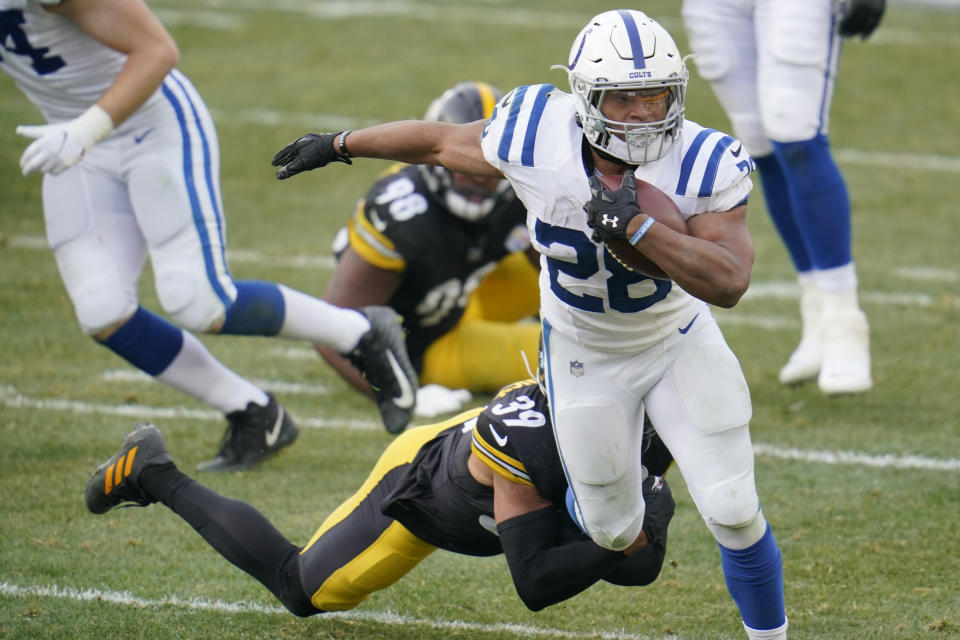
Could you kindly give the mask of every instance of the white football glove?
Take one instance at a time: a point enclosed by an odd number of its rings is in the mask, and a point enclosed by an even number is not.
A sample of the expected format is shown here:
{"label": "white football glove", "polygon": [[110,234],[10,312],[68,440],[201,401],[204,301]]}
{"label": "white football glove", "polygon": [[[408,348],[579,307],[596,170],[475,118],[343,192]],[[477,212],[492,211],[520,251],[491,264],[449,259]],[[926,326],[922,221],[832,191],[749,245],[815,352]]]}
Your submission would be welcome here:
{"label": "white football glove", "polygon": [[100,107],[95,104],[83,114],[75,119],[62,123],[32,126],[17,125],[16,133],[25,137],[35,139],[26,149],[20,159],[21,170],[24,176],[36,171],[58,174],[75,164],[93,146],[112,131],[114,127],[111,117]]}
{"label": "white football glove", "polygon": [[431,418],[441,414],[457,411],[467,402],[471,400],[472,395],[468,390],[462,389],[453,390],[437,384],[428,384],[419,388],[416,397],[415,415],[420,417]]}

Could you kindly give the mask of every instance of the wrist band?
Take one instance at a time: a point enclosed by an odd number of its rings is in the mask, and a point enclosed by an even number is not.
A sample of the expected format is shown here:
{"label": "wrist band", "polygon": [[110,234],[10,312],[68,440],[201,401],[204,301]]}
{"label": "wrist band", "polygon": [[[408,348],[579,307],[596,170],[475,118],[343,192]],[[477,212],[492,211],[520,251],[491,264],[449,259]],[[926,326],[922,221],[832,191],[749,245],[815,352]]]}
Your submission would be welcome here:
{"label": "wrist band", "polygon": [[341,132],[338,142],[338,151],[340,156],[347,158],[353,157],[349,152],[346,147],[345,142],[346,137],[353,131],[351,130],[348,130]]}
{"label": "wrist band", "polygon": [[654,223],[655,219],[649,216],[642,224],[633,236],[629,240],[630,245],[636,245],[639,240],[644,236],[649,229]]}

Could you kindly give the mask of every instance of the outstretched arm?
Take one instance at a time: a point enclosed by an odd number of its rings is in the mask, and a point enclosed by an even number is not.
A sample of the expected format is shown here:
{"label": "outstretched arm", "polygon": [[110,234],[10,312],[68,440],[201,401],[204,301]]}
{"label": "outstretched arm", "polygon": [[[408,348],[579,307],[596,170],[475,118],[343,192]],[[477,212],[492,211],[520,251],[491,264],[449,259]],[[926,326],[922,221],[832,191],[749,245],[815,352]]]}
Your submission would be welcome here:
{"label": "outstretched arm", "polygon": [[338,161],[350,164],[349,158],[356,157],[378,158],[416,164],[442,165],[455,172],[481,176],[496,177],[502,174],[485,160],[480,143],[485,121],[460,124],[408,120],[386,123],[358,130],[329,134],[309,134],[293,141],[275,155],[272,165],[278,167],[277,178],[282,179]]}

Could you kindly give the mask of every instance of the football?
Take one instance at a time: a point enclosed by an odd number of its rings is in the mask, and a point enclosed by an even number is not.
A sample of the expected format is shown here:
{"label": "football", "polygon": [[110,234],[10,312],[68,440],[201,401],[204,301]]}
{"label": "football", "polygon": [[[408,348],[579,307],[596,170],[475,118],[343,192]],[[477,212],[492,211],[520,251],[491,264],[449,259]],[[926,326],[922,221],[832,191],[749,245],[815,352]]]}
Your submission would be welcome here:
{"label": "football", "polygon": [[[678,207],[668,195],[653,185],[636,178],[637,200],[642,211],[650,215],[656,220],[656,224],[663,224],[675,231],[689,235],[687,225]],[[631,245],[624,239],[605,240],[606,250],[622,265],[628,269],[656,279],[669,279],[662,269]],[[601,179],[607,190],[619,190],[622,182],[622,175],[604,175]]]}

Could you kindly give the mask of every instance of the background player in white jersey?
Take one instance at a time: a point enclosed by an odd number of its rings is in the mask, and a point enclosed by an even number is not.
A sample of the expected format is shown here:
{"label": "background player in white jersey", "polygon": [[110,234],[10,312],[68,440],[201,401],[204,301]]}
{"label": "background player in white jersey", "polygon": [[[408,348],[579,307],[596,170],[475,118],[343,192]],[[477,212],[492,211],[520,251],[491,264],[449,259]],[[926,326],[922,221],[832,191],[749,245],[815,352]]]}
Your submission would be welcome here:
{"label": "background player in white jersey", "polygon": [[[177,45],[141,0],[0,0],[0,64],[51,124],[17,127],[17,133],[33,139],[20,158],[23,175],[43,171],[43,199],[47,236],[82,330],[144,372],[226,413],[229,425],[217,456],[199,467],[206,470],[246,469],[295,440],[295,424],[272,396],[225,367],[189,331],[244,335],[281,336],[326,344],[351,357],[381,391],[380,404],[386,428],[398,432],[409,422],[416,379],[407,357],[396,315],[382,306],[363,313],[341,309],[275,283],[232,280],[225,261],[225,225],[220,194],[218,143],[212,119],[194,86],[174,68],[179,56]],[[157,293],[163,308],[183,330],[138,305],[136,285],[148,254],[152,262]]]}
{"label": "background player in white jersey", "polygon": [[769,211],[799,276],[802,331],[800,342],[778,375],[781,383],[794,384],[816,379],[822,392],[830,394],[866,392],[872,385],[867,318],[859,306],[851,236],[851,208],[845,182],[832,156],[828,140],[828,118],[843,36],[867,36],[878,26],[886,0],[684,0],[683,12],[700,75],[710,82],[735,131],[756,161]]}
{"label": "background player in white jersey", "polygon": [[[539,305],[537,261],[526,227],[526,210],[505,179],[456,174],[441,166],[396,164],[382,174],[358,203],[347,227],[338,234],[334,249],[339,260],[323,296],[326,301],[342,307],[359,308],[369,305],[388,305],[403,318],[407,350],[420,381],[415,412],[417,416],[429,417],[459,409],[476,392],[492,393],[509,382],[528,376],[524,352],[530,362],[536,357],[540,328],[537,322],[525,321],[537,314]],[[462,82],[446,90],[430,104],[424,119],[452,123],[465,123],[488,118],[503,92],[484,82]],[[316,349],[354,388],[369,394],[369,386],[347,360],[321,344]]]}
{"label": "background player in white jersey", "polygon": [[[464,173],[506,176],[527,208],[530,233],[542,257],[540,288],[546,381],[557,444],[570,485],[572,507],[595,542],[610,549],[625,548],[640,530],[645,508],[639,488],[642,425],[646,413],[670,451],[706,524],[719,543],[726,582],[751,640],[787,637],[780,552],[758,504],[748,423],[753,412],[746,382],[707,305],[734,306],[748,286],[755,251],[745,221],[753,164],[738,140],[683,119],[687,69],[673,40],[661,26],[639,11],[621,10],[601,13],[589,21],[572,45],[566,70],[573,95],[544,84],[517,88],[502,98],[490,120],[464,125],[402,121],[346,133],[305,136],[291,143],[274,157],[280,179],[354,155],[439,164]],[[671,196],[686,220],[689,236],[673,230],[639,210],[634,190],[605,191],[598,175],[623,175],[630,181],[632,172]],[[594,236],[628,240],[672,279],[654,280],[621,266]]]}

